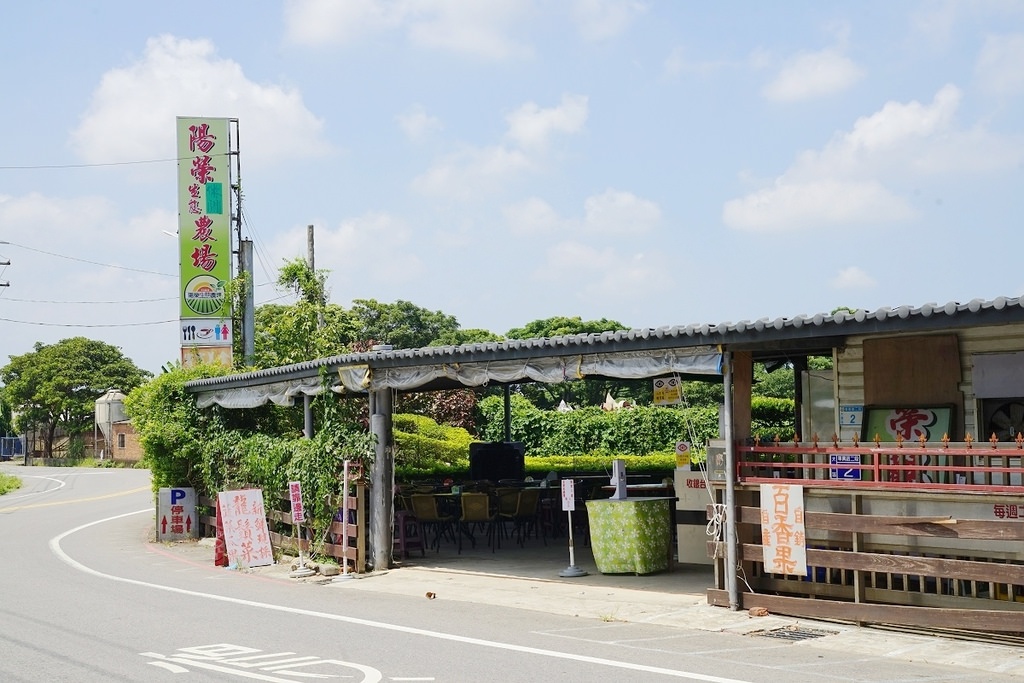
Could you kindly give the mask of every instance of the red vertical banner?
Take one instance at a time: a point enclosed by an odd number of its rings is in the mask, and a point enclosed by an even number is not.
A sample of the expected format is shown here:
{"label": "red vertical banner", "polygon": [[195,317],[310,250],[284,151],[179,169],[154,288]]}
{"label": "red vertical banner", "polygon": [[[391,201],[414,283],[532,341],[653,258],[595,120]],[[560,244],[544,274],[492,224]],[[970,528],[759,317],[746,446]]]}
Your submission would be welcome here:
{"label": "red vertical banner", "polygon": [[215,566],[222,566],[226,567],[229,563],[226,546],[220,502],[219,496],[216,503],[216,527],[215,556],[214,560]]}

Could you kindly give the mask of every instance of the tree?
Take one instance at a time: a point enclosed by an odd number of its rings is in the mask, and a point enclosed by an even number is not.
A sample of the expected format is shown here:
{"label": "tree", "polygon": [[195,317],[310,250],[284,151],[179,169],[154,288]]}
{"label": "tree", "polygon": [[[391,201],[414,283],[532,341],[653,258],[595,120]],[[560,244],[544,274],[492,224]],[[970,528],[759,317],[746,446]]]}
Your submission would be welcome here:
{"label": "tree", "polygon": [[345,353],[355,339],[357,324],[351,314],[339,305],[326,303],[325,283],[329,270],[312,271],[305,260],[297,258],[285,263],[279,272],[277,284],[293,290],[300,298],[292,305],[266,304],[257,308],[255,312],[254,367],[269,368]]}
{"label": "tree", "polygon": [[255,313],[254,366],[262,369],[306,361],[346,353],[355,339],[357,325],[352,316],[343,308],[335,304],[327,304],[320,309],[304,300],[291,305],[265,304],[257,308]]}
{"label": "tree", "polygon": [[15,436],[14,430],[13,417],[10,405],[7,400],[0,395],[0,436]]}
{"label": "tree", "polygon": [[467,344],[471,344],[489,342],[499,342],[504,341],[504,337],[493,333],[487,330],[475,328],[459,329],[452,331],[443,333],[429,344],[431,346],[457,346]]}
{"label": "tree", "polygon": [[54,442],[59,429],[72,436],[87,432],[94,425],[95,401],[112,387],[127,393],[144,382],[152,374],[139,368],[115,346],[82,337],[74,337],[48,346],[37,341],[32,352],[11,357],[11,362],[0,370],[0,379],[4,384],[4,396],[17,416],[16,422],[19,429],[33,428],[41,430],[45,457],[52,457]]}
{"label": "tree", "polygon": [[404,349],[425,347],[447,334],[454,334],[459,328],[456,318],[439,311],[430,311],[407,301],[399,300],[392,304],[382,303],[372,299],[356,299],[351,311],[357,322],[357,335],[360,340],[392,345],[396,349]]}
{"label": "tree", "polygon": [[[556,407],[563,400],[577,407],[599,405],[610,392],[618,400],[628,399],[634,402],[650,402],[653,391],[649,380],[611,380],[593,378],[551,385],[541,384],[521,385],[520,392],[539,408],[548,409]],[[592,334],[629,329],[620,322],[603,318],[599,320],[584,321],[578,316],[571,317],[558,316],[533,321],[520,328],[513,328],[506,333],[509,339],[545,338],[581,334]]]}
{"label": "tree", "polygon": [[527,339],[595,333],[624,330],[629,329],[620,322],[603,318],[599,320],[584,321],[578,316],[571,317],[557,316],[533,321],[520,328],[514,328],[508,331],[506,336],[511,339]]}

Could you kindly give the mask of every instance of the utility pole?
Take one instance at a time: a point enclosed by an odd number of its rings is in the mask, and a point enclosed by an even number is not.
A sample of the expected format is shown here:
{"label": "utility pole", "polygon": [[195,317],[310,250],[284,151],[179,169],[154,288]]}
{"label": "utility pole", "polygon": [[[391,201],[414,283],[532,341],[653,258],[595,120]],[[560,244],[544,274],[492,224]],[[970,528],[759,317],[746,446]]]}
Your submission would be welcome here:
{"label": "utility pole", "polygon": [[254,277],[253,244],[251,240],[243,239],[242,232],[242,190],[240,165],[239,124],[238,119],[229,119],[229,184],[234,200],[230,218],[235,234],[234,240],[237,245],[237,275],[241,277],[244,290],[241,304],[243,308],[240,317],[242,332],[242,343],[243,365],[251,366],[254,359],[255,318],[254,313]]}
{"label": "utility pole", "polygon": [[[314,434],[313,415],[310,395],[303,393],[304,419],[304,436],[307,438],[312,438]],[[314,229],[314,224],[307,225],[307,264],[314,282],[316,282],[315,268]],[[322,295],[318,294],[317,309],[317,321],[318,329],[321,329],[324,325],[322,306]]]}
{"label": "utility pole", "polygon": [[[312,276],[319,286],[320,284],[316,277],[315,264],[314,231],[314,225],[310,223],[307,227],[307,259],[308,267]],[[323,311],[324,299],[324,293],[322,290],[318,292],[317,309],[317,317],[318,329],[322,329],[325,324]]]}
{"label": "utility pole", "polygon": [[243,362],[247,367],[252,365],[254,360],[255,316],[254,311],[254,279],[253,244],[252,240],[241,240],[240,245],[240,250],[239,254],[243,279],[244,295],[242,316],[243,338]]}

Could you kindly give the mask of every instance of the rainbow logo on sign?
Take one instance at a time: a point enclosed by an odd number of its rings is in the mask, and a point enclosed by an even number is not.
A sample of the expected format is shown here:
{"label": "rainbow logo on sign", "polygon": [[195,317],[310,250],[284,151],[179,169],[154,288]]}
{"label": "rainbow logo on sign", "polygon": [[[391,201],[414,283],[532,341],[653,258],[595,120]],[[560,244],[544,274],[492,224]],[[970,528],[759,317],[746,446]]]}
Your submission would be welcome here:
{"label": "rainbow logo on sign", "polygon": [[213,314],[221,310],[224,305],[226,299],[223,281],[208,275],[198,275],[190,280],[185,287],[183,292],[185,305],[194,313],[204,316]]}

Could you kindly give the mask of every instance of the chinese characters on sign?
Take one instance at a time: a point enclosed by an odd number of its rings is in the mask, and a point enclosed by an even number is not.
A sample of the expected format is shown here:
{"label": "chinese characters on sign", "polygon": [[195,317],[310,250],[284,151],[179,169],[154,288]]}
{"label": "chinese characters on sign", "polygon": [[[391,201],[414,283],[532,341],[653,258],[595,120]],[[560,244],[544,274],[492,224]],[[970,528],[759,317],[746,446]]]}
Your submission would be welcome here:
{"label": "chinese characters on sign", "polygon": [[575,510],[575,482],[572,478],[561,479],[561,488],[562,510],[565,511],[570,512]]}
{"label": "chinese characters on sign", "polygon": [[1024,505],[1020,506],[1016,504],[1004,504],[1001,503],[993,505],[993,513],[996,518],[1001,519],[1019,519],[1024,517]]}
{"label": "chinese characters on sign", "polygon": [[806,544],[804,518],[803,487],[799,485],[760,484],[760,510],[764,568],[766,573],[806,576]]}
{"label": "chinese characters on sign", "polygon": [[156,526],[157,540],[161,542],[196,538],[198,534],[198,528],[196,512],[196,496],[194,488],[160,488],[158,498]]}
{"label": "chinese characters on sign", "polygon": [[296,524],[302,524],[304,521],[304,510],[301,489],[301,485],[299,481],[293,481],[288,483],[289,489],[289,494],[292,516],[292,521]]}
{"label": "chinese characters on sign", "polygon": [[227,348],[227,360],[230,365],[232,315],[225,288],[231,277],[231,254],[230,207],[225,205],[225,188],[230,186],[229,119],[177,118],[178,191],[180,292],[180,342],[183,365],[190,366],[198,360],[223,360],[226,354],[197,354],[187,352],[197,348]]}
{"label": "chinese characters on sign", "polygon": [[936,423],[936,416],[931,410],[908,408],[898,408],[893,410],[887,421],[887,432],[893,436],[900,436],[905,440],[917,440],[922,436],[929,439],[929,432],[928,428]]}
{"label": "chinese characters on sign", "polygon": [[653,381],[653,401],[654,405],[670,405],[677,404],[682,402],[682,394],[681,383],[678,377],[672,377],[670,378],[658,378]]}
{"label": "chinese characters on sign", "polygon": [[252,567],[273,565],[273,555],[261,489],[240,490],[219,492],[218,498],[225,542],[229,565],[240,567]]}

